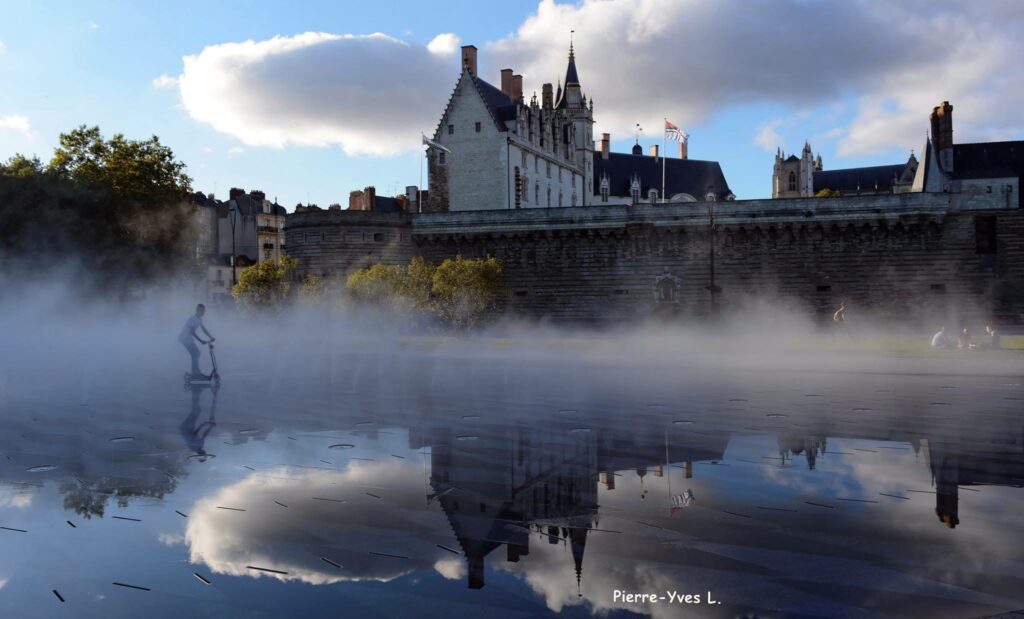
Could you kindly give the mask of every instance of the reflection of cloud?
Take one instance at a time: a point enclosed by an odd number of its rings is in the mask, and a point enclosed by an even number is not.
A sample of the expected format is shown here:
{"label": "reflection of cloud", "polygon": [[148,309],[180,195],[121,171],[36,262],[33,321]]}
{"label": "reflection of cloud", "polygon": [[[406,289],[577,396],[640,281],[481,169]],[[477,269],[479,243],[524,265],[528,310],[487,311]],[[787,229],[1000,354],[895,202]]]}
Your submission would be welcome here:
{"label": "reflection of cloud", "polygon": [[[429,569],[443,552],[430,543],[429,557],[415,556],[406,549],[416,542],[415,532],[422,524],[411,525],[406,514],[414,505],[395,505],[395,499],[386,502],[366,496],[363,489],[370,486],[391,489],[387,496],[414,497],[423,490],[413,465],[401,463],[369,463],[353,462],[345,472],[309,471],[296,472],[283,468],[254,474],[197,502],[190,512],[185,536],[192,563],[203,563],[216,573],[237,576],[269,577],[284,581],[296,580],[316,585],[363,580],[389,581],[419,569]],[[311,497],[344,495],[345,504],[312,501]],[[399,554],[410,557],[407,561],[372,555],[371,551]],[[220,509],[224,505],[250,509],[247,514]],[[271,568],[288,574],[253,571],[248,566]],[[305,522],[314,523],[308,530],[296,525],[297,515]],[[275,501],[289,505],[288,509],[263,511],[275,506]],[[337,568],[322,560],[326,556],[343,567]],[[431,511],[425,518],[441,516]]]}
{"label": "reflection of cloud", "polygon": [[14,492],[6,490],[0,493],[0,508],[7,507],[24,508],[30,506],[33,500],[33,494],[25,492]]}
{"label": "reflection of cloud", "polygon": [[7,578],[0,578],[0,590],[2,590],[6,585],[9,581],[9,579]]}
{"label": "reflection of cloud", "polygon": [[447,580],[460,580],[465,578],[467,571],[465,561],[460,557],[451,556],[438,560],[434,565],[434,569]]}
{"label": "reflection of cloud", "polygon": [[160,533],[158,537],[160,542],[169,547],[185,543],[185,536],[180,534]]}

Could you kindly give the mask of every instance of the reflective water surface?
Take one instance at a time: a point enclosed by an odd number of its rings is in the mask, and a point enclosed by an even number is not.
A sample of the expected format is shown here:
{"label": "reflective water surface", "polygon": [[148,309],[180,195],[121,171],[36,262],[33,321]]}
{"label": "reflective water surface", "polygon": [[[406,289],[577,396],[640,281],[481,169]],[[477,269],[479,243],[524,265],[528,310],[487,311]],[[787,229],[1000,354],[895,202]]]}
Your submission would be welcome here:
{"label": "reflective water surface", "polygon": [[[4,617],[113,616],[380,617],[673,616],[981,616],[1024,608],[1024,389],[1018,376],[944,369],[847,372],[750,368],[680,367],[403,351],[390,354],[339,354],[309,367],[262,367],[257,356],[226,360],[223,386],[186,388],[170,374],[125,367],[109,374],[78,369],[46,384],[31,366],[9,372],[0,404],[0,606]],[[689,605],[668,594],[691,595]],[[654,593],[655,600],[624,596]]]}

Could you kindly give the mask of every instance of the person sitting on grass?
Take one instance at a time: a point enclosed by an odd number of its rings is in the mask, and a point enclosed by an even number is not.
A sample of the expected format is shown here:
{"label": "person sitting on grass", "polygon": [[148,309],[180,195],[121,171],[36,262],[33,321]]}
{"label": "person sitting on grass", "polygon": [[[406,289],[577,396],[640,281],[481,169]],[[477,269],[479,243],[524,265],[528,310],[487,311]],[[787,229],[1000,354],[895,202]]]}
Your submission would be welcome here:
{"label": "person sitting on grass", "polygon": [[991,325],[987,325],[985,328],[986,333],[990,338],[990,343],[988,347],[991,349],[1001,349],[1001,337],[999,332]]}
{"label": "person sitting on grass", "polygon": [[969,328],[964,327],[958,339],[958,349],[973,349],[977,347],[973,340],[973,337]]}
{"label": "person sitting on grass", "polygon": [[944,326],[931,338],[931,347],[938,349],[947,349],[952,347],[952,344]]}

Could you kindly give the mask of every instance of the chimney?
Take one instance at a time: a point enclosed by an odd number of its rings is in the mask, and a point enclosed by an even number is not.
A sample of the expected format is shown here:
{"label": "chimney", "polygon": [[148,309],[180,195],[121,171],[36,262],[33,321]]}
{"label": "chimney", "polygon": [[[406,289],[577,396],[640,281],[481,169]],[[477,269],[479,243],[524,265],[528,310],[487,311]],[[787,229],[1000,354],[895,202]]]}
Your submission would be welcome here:
{"label": "chimney", "polygon": [[418,204],[419,192],[417,186],[405,186],[405,195],[408,201],[411,206],[410,211],[414,212],[418,210]]}
{"label": "chimney", "polygon": [[522,76],[517,74],[512,77],[512,95],[511,97],[514,101],[521,102],[523,101],[523,81]]}
{"label": "chimney", "polygon": [[545,109],[551,109],[553,106],[553,89],[551,83],[545,83],[542,87],[542,107]]}
{"label": "chimney", "polygon": [[232,187],[229,192],[229,200],[233,200],[240,196],[245,195],[245,189]]}
{"label": "chimney", "polygon": [[477,48],[472,45],[468,45],[461,48],[462,53],[461,56],[462,67],[467,70],[471,76],[476,77],[477,73]]}
{"label": "chimney", "polygon": [[369,186],[363,189],[363,200],[364,206],[363,210],[370,211],[375,210],[375,202],[376,194],[374,186]]}
{"label": "chimney", "polygon": [[678,143],[678,150],[680,159],[688,159],[688,145],[687,141],[683,140]]}
{"label": "chimney", "polygon": [[649,147],[649,155],[655,158],[658,158],[659,154],[659,145],[655,144]]}
{"label": "chimney", "polygon": [[249,193],[251,197],[256,200],[265,200],[265,193],[259,190],[254,190]]}
{"label": "chimney", "polygon": [[513,98],[513,88],[512,84],[513,80],[513,69],[509,68],[501,70],[500,88],[502,92],[511,98]]}
{"label": "chimney", "polygon": [[941,105],[934,108],[930,116],[932,139],[935,149],[938,154],[940,166],[947,172],[953,172],[953,120],[952,116],[953,106],[947,101],[943,101]]}
{"label": "chimney", "polygon": [[357,190],[350,192],[349,197],[349,203],[348,210],[355,211],[363,210],[363,203],[362,198],[364,192]]}
{"label": "chimney", "polygon": [[610,148],[610,133],[602,133],[602,137],[600,141],[600,150],[602,158],[606,160],[609,158]]}

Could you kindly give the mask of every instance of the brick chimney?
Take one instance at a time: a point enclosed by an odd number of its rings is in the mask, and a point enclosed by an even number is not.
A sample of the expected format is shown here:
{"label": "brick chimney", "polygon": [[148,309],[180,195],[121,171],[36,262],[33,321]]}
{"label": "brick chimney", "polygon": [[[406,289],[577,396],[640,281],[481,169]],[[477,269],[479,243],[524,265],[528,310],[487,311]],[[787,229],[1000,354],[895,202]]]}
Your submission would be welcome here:
{"label": "brick chimney", "polygon": [[952,116],[953,106],[947,101],[943,101],[941,105],[934,108],[930,116],[932,141],[939,158],[939,164],[947,172],[953,172],[953,120]]}
{"label": "brick chimney", "polygon": [[680,141],[678,144],[678,155],[680,159],[688,159],[688,143],[685,141]]}
{"label": "brick chimney", "polygon": [[369,186],[364,188],[363,193],[364,210],[371,211],[375,209],[375,200],[376,194],[374,186]]}
{"label": "brick chimney", "polygon": [[348,210],[356,211],[363,210],[363,202],[362,200],[363,192],[358,190],[350,191],[349,198],[349,203]]}
{"label": "brick chimney", "polygon": [[551,83],[546,83],[542,85],[542,107],[545,109],[551,109],[553,106],[553,89]]}
{"label": "brick chimney", "polygon": [[476,77],[477,73],[477,48],[472,45],[468,45],[461,48],[461,66],[469,71],[471,76]]}
{"label": "brick chimney", "polygon": [[249,193],[251,197],[256,200],[265,200],[265,192],[258,190],[254,190]]}
{"label": "brick chimney", "polygon": [[655,144],[649,147],[649,155],[652,157],[657,158],[659,155],[659,145]]}
{"label": "brick chimney", "polygon": [[510,68],[500,70],[501,79],[500,77],[500,88],[502,92],[511,98],[513,98],[513,88],[512,84],[514,71]]}
{"label": "brick chimney", "polygon": [[521,75],[515,74],[512,79],[512,94],[511,98],[515,101],[519,102],[523,102],[523,79]]}
{"label": "brick chimney", "polygon": [[600,150],[602,158],[606,160],[609,158],[610,148],[610,133],[602,133],[602,137],[600,141]]}
{"label": "brick chimney", "polygon": [[229,200],[233,200],[241,196],[246,194],[245,190],[241,188],[232,187],[229,191]]}

